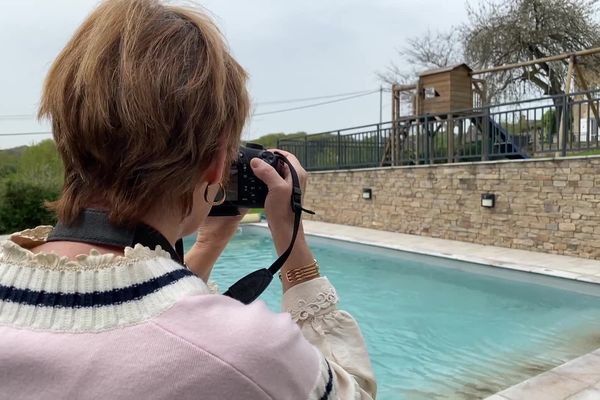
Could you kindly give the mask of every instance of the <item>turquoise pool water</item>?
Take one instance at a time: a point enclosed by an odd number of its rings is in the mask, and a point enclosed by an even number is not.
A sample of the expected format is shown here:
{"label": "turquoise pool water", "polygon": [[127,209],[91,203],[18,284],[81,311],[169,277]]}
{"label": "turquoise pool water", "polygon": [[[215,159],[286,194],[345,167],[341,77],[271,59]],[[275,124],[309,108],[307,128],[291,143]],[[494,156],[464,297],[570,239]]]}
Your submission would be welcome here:
{"label": "turquoise pool water", "polygon": [[[484,268],[437,258],[421,256],[312,237],[311,245],[322,271],[335,284],[341,299],[340,307],[352,313],[359,322],[368,346],[379,387],[378,400],[427,399],[480,399],[575,357],[600,347],[600,297],[540,284],[523,282],[528,276],[511,273],[493,277],[485,271],[498,272],[496,268]],[[268,266],[276,258],[267,230],[256,227],[243,227],[228,246],[215,267],[212,277],[223,290],[244,274],[258,268]],[[261,298],[274,310],[279,310],[281,287],[277,279]],[[587,285],[585,290],[600,295],[600,287]],[[478,273],[464,271],[475,269]]]}

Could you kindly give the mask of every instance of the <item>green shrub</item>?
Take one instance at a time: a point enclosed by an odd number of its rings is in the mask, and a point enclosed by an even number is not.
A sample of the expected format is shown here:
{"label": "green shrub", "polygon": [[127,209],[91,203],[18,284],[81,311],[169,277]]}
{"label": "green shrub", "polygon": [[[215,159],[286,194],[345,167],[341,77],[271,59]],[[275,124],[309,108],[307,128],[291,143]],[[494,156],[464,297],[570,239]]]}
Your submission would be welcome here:
{"label": "green shrub", "polygon": [[52,201],[57,199],[59,195],[59,189],[55,186],[45,185],[24,181],[17,179],[9,179],[5,182],[0,209],[0,231],[3,233],[10,233],[39,225],[51,225],[55,224],[56,220],[53,213],[47,210],[44,206],[44,201]]}
{"label": "green shrub", "polygon": [[540,134],[541,137],[539,139],[543,142],[549,143],[553,143],[555,133],[557,132],[557,121],[556,112],[552,109],[545,111],[542,117],[542,122],[543,130]]}

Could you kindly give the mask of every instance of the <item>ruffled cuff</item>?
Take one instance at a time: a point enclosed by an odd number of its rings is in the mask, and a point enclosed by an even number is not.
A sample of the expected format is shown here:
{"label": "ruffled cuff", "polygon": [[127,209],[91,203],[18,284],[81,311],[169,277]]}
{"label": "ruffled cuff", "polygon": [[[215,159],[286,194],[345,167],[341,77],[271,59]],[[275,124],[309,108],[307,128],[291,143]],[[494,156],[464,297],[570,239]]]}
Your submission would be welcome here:
{"label": "ruffled cuff", "polygon": [[335,289],[330,283],[326,277],[320,277],[294,286],[286,291],[283,296],[282,308],[284,312],[289,312],[295,322],[306,320],[335,311],[338,298]]}

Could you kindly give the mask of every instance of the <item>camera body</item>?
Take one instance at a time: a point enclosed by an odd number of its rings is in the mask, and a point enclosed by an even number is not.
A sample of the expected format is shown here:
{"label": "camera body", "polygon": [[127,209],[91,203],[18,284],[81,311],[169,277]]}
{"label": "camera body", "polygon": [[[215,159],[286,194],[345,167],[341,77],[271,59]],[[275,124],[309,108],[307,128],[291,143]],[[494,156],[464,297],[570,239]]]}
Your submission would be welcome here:
{"label": "camera body", "polygon": [[263,208],[266,197],[268,193],[268,188],[260,179],[255,176],[250,165],[250,161],[254,158],[261,159],[271,166],[281,175],[283,163],[278,155],[266,150],[262,145],[253,143],[247,143],[246,146],[241,146],[239,152],[237,160],[234,161],[230,167],[228,184],[225,188],[226,196],[226,200],[222,205],[213,207],[211,211],[211,215],[237,215],[237,208]]}

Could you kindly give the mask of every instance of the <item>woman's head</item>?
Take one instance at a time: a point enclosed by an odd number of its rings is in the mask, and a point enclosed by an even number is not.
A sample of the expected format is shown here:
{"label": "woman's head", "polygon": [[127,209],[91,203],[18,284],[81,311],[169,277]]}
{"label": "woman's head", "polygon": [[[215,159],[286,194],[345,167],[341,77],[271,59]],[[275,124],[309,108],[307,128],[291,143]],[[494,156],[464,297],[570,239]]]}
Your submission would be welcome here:
{"label": "woman's head", "polygon": [[249,100],[245,86],[247,75],[230,55],[221,34],[211,20],[202,11],[162,4],[157,0],[105,0],[83,23],[53,63],[44,86],[39,116],[51,118],[54,137],[65,166],[65,182],[61,197],[54,205],[60,220],[69,224],[84,207],[95,205],[107,208],[112,222],[129,223],[138,221],[151,208],[160,204],[176,207],[182,218],[191,211],[194,192],[199,182],[204,179],[223,153],[227,155],[227,161],[237,153],[241,132],[249,110]]}

